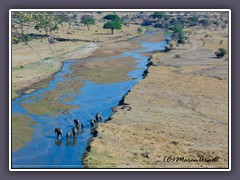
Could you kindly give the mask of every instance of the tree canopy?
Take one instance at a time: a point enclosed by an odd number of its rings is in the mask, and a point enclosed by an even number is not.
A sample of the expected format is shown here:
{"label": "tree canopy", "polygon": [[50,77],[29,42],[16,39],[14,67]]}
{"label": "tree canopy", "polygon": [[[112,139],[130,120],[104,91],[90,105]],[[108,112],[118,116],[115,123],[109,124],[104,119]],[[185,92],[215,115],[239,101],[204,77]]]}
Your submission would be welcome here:
{"label": "tree canopy", "polygon": [[114,14],[111,14],[104,16],[103,19],[114,21],[120,21],[120,19],[118,15]]}
{"label": "tree canopy", "polygon": [[215,54],[218,58],[222,58],[223,56],[227,54],[227,50],[223,48],[219,48],[217,52],[215,52]]}
{"label": "tree canopy", "polygon": [[150,16],[154,19],[157,18],[158,20],[159,22],[160,20],[161,19],[165,17],[165,13],[163,12],[155,12]]}
{"label": "tree canopy", "polygon": [[185,43],[185,39],[184,32],[182,26],[179,22],[176,22],[174,25],[173,29],[173,33],[177,35],[178,39],[178,43],[184,44]]}
{"label": "tree canopy", "polygon": [[210,21],[206,19],[203,19],[198,22],[201,23],[203,27],[207,27],[210,23]]}
{"label": "tree canopy", "polygon": [[111,29],[113,35],[113,30],[116,29],[118,30],[122,28],[122,26],[120,22],[118,21],[110,21],[108,22],[103,25],[103,29]]}
{"label": "tree canopy", "polygon": [[83,23],[86,27],[87,25],[88,30],[90,30],[89,26],[91,25],[95,25],[95,20],[92,15],[83,15],[81,18],[81,23]]}

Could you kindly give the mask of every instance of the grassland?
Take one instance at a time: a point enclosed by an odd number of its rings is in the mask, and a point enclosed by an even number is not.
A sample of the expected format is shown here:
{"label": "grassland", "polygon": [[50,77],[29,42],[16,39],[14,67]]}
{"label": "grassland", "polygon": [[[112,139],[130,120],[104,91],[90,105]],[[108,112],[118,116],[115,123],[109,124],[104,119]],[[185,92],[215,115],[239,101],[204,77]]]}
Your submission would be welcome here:
{"label": "grassland", "polygon": [[[221,32],[217,31],[204,30],[195,28],[197,29],[189,29],[192,33],[188,34],[190,40],[184,45],[174,46],[172,50],[168,53],[157,53],[153,54],[151,60],[155,66],[150,66],[148,70],[149,72],[146,78],[138,83],[125,98],[125,102],[128,106],[121,106],[114,108],[117,112],[113,114],[111,120],[101,125],[97,128],[98,136],[93,138],[90,144],[92,150],[87,153],[83,160],[86,167],[95,168],[228,168],[228,62],[225,57],[221,59],[216,58],[214,52],[221,47],[228,49],[228,33],[226,30]],[[164,162],[164,158],[170,156],[175,157],[183,157],[186,159],[198,159],[202,156],[207,159],[212,159],[219,157],[218,161],[212,162]],[[178,58],[174,57],[177,53],[181,56]],[[212,35],[206,37],[206,33]]]}

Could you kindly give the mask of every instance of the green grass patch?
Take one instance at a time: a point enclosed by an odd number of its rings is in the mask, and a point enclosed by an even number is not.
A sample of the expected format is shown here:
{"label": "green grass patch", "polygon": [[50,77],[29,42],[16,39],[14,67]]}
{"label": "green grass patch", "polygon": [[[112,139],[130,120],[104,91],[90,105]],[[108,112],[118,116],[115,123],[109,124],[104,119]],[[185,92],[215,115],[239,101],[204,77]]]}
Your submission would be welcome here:
{"label": "green grass patch", "polygon": [[53,57],[45,57],[47,58],[42,59],[46,61],[47,60],[51,59]]}

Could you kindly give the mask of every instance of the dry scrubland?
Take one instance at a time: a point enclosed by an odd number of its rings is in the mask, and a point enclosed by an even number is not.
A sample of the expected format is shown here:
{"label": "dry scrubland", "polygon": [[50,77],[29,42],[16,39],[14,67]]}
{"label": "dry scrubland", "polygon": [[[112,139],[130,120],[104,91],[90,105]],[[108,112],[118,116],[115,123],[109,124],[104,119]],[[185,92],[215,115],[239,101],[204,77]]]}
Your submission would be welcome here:
{"label": "dry scrubland", "polygon": [[[174,46],[173,50],[168,53],[154,53],[151,59],[155,66],[150,66],[148,76],[136,85],[125,98],[125,103],[130,105],[120,106],[113,109],[117,111],[113,116],[111,120],[98,126],[98,136],[93,138],[90,143],[91,151],[87,153],[83,160],[86,167],[97,168],[207,168],[228,168],[228,62],[225,58],[219,59],[215,58],[214,52],[220,47],[228,49],[228,32],[224,31],[214,31],[195,29],[188,29],[192,32],[189,34],[190,42],[185,45]],[[219,161],[210,163],[202,162],[193,162],[189,163],[183,162],[163,162],[164,157],[169,155],[177,157],[183,157],[187,159],[197,159],[202,156],[209,159],[220,157]],[[180,59],[175,57],[176,53],[180,55]]]}

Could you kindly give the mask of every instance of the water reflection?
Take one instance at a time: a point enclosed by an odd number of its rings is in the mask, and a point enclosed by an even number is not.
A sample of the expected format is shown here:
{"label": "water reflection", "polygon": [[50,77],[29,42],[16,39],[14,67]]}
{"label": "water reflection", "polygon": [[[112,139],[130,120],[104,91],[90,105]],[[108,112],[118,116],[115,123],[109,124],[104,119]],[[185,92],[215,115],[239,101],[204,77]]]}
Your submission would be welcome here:
{"label": "water reflection", "polygon": [[56,139],[55,140],[55,145],[60,146],[62,145],[62,140]]}

